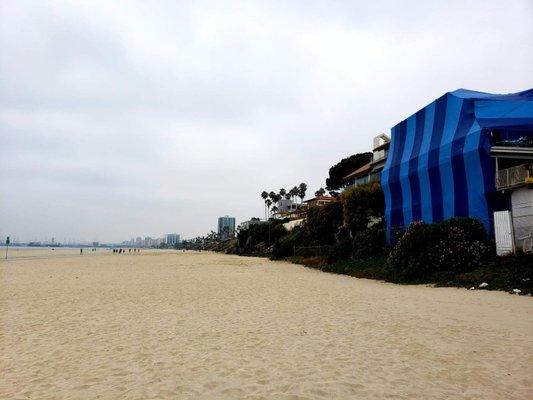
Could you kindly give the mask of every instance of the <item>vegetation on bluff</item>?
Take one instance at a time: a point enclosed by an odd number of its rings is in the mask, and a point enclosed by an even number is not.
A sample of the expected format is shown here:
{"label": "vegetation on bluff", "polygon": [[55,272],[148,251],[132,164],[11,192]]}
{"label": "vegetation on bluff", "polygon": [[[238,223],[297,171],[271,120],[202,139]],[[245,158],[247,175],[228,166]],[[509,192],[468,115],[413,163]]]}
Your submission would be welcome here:
{"label": "vegetation on bluff", "polygon": [[[244,254],[254,254],[254,247],[274,259],[285,259],[327,272],[345,274],[358,277],[384,280],[399,283],[429,283],[444,286],[460,286],[477,289],[482,282],[488,283],[485,289],[519,290],[524,294],[533,293],[533,255],[519,254],[506,257],[496,257],[493,243],[489,239],[483,226],[479,221],[468,218],[455,218],[433,224],[416,222],[396,236],[394,247],[387,247],[383,220],[384,210],[383,193],[378,182],[350,188],[339,197],[339,201],[309,209],[304,223],[288,232],[283,227],[284,221],[271,221],[239,234],[238,246],[246,242]],[[266,235],[270,226],[270,242]]]}
{"label": "vegetation on bluff", "polygon": [[[496,257],[494,245],[489,239],[483,225],[477,220],[466,218],[455,218],[433,224],[415,222],[404,231],[399,231],[393,239],[395,245],[391,247],[386,246],[384,223],[384,213],[385,205],[383,191],[377,181],[368,184],[346,189],[335,201],[308,209],[303,223],[289,230],[284,226],[288,219],[255,220],[247,229],[240,229],[235,240],[220,240],[214,232],[191,243],[192,247],[244,255],[267,256],[273,259],[284,259],[328,272],[401,283],[429,283],[438,285],[477,288],[482,282],[487,283],[486,289],[518,290],[523,294],[533,293],[533,255],[519,254],[506,257]],[[303,200],[308,185],[302,184],[288,191],[280,188],[279,193],[264,191],[261,196],[265,201],[265,213],[274,211],[270,206],[282,198]],[[336,179],[349,173],[344,170],[348,163],[353,171],[354,165],[365,165],[369,152],[346,158],[330,169],[328,189],[337,188]],[[322,195],[325,191],[319,190],[314,194]]]}

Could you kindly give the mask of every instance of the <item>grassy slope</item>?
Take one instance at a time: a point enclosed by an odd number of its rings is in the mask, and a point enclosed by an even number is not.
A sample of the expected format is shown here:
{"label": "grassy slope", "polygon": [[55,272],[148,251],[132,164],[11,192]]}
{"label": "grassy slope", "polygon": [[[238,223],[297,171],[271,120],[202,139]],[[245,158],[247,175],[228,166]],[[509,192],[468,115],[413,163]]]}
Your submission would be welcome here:
{"label": "grassy slope", "polygon": [[[451,272],[435,275],[429,282],[395,282],[399,283],[432,283],[440,286],[473,287],[478,288],[481,283],[485,282],[489,284],[485,289],[511,291],[515,289],[520,289],[523,295],[533,293],[533,254],[518,254],[505,257],[499,257],[491,260],[481,267],[469,273],[457,274]],[[307,258],[297,257],[290,257],[289,261],[301,264],[327,272],[350,275],[356,277],[389,281],[385,266],[387,257],[380,256],[366,259],[341,261],[333,264],[325,264],[324,259],[320,257]]]}

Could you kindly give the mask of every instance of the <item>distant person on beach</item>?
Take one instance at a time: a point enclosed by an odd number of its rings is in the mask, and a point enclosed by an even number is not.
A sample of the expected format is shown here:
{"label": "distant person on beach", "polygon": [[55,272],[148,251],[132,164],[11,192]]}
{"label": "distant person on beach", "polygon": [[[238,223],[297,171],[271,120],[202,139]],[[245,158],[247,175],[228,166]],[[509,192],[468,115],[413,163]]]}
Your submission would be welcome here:
{"label": "distant person on beach", "polygon": [[80,249],[80,255],[84,254],[83,253],[83,249],[81,247]]}

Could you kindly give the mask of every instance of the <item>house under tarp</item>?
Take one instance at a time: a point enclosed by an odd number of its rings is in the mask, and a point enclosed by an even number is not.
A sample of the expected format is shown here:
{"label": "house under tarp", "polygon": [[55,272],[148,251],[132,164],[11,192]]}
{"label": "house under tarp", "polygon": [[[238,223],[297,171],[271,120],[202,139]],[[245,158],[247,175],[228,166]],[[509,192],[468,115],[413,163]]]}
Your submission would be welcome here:
{"label": "house under tarp", "polygon": [[480,220],[489,232],[493,230],[492,212],[501,208],[503,199],[495,189],[495,172],[494,161],[491,157],[491,147],[495,141],[510,143],[533,139],[533,89],[513,94],[497,95],[460,89],[444,95],[392,128],[390,149],[386,163],[381,175],[381,183],[384,192],[386,206],[385,215],[389,244],[392,238],[392,231],[405,229],[411,222],[420,220],[431,223],[454,217],[471,217]]}

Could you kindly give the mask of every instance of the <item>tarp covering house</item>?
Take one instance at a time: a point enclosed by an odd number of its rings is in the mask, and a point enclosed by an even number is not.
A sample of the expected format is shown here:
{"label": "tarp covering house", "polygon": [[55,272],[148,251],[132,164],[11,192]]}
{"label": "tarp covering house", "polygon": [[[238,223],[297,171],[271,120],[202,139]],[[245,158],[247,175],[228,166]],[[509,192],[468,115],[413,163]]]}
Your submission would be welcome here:
{"label": "tarp covering house", "polygon": [[533,89],[513,94],[497,95],[460,89],[444,95],[392,128],[390,151],[381,178],[386,204],[385,216],[389,241],[393,230],[406,228],[411,222],[420,220],[431,223],[457,216],[475,218],[481,221],[490,233],[492,229],[491,214],[499,206],[494,184],[495,168],[490,155],[494,132],[498,132],[499,140],[511,140],[525,135],[533,135]]}

